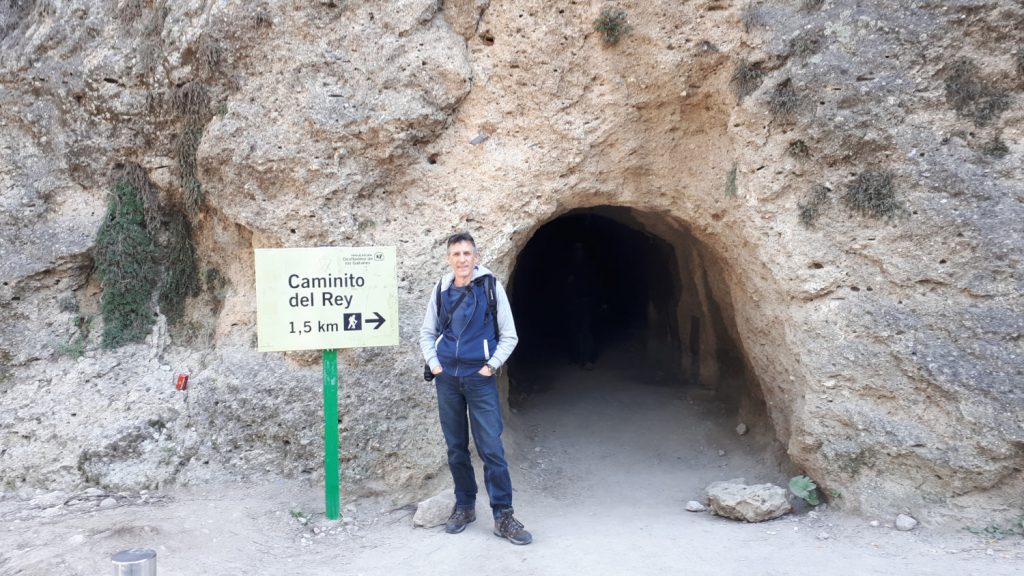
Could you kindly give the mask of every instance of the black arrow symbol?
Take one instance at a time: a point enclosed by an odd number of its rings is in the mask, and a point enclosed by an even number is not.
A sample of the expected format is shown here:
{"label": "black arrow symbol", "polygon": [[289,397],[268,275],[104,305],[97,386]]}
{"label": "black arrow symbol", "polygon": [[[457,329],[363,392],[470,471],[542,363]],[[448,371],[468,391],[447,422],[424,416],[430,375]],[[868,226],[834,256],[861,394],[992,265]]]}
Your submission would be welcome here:
{"label": "black arrow symbol", "polygon": [[376,318],[372,319],[366,319],[363,323],[370,324],[376,324],[374,330],[378,329],[385,323],[385,319],[377,312],[373,312]]}

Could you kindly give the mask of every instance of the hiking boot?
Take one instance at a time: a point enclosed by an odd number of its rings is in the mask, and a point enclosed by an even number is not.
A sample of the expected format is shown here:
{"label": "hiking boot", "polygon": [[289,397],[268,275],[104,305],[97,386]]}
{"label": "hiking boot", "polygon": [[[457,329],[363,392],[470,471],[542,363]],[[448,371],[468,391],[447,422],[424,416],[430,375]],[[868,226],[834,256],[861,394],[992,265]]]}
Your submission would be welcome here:
{"label": "hiking boot", "polygon": [[509,508],[502,511],[499,516],[495,518],[495,524],[493,533],[497,536],[505,538],[514,544],[519,545],[524,545],[532,543],[532,535],[524,529],[524,525],[513,517],[513,508]]}
{"label": "hiking boot", "polygon": [[448,519],[445,525],[445,531],[450,534],[456,534],[462,532],[469,523],[473,522],[476,518],[475,509],[469,508],[464,508],[456,507]]}

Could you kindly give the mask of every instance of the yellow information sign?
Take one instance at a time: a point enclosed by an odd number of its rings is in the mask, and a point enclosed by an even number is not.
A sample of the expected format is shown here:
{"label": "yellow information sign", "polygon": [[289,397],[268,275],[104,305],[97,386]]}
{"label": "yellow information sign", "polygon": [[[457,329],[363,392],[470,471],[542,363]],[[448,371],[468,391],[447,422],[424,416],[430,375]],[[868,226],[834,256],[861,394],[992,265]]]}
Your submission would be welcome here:
{"label": "yellow information sign", "polygon": [[340,247],[255,249],[258,351],[281,351],[346,348],[399,345],[396,247],[392,246],[379,247]]}

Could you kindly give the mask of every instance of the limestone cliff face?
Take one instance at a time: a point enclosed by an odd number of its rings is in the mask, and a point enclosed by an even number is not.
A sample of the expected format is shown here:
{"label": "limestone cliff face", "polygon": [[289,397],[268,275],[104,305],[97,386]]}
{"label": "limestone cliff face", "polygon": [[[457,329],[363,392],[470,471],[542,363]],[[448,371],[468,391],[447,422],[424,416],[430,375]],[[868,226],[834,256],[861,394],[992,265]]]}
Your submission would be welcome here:
{"label": "limestone cliff face", "polygon": [[[1024,238],[1022,116],[1024,9],[1016,2],[891,3],[836,0],[749,4],[724,1],[621,2],[632,28],[618,45],[605,47],[592,27],[600,3],[436,1],[285,3],[37,0],[0,12],[0,319],[0,467],[5,485],[153,485],[226,474],[317,474],[322,460],[317,355],[256,353],[252,248],[328,245],[397,245],[403,348],[347,351],[341,355],[342,472],[348,484],[401,497],[435,475],[443,458],[429,389],[419,382],[415,336],[430,285],[442,271],[442,239],[455,229],[473,229],[489,266],[508,278],[523,247],[541,225],[575,208],[627,206],[634,224],[672,244],[692,283],[720,308],[725,330],[742,352],[752,395],[763,399],[776,433],[794,462],[853,508],[956,512],[963,503],[1021,506],[1024,462],[1024,311],[1020,262]],[[94,325],[80,358],[66,349],[96,310],[101,287],[92,272],[91,250],[105,207],[112,168],[130,162],[144,167],[166,207],[186,204],[180,142],[189,122],[201,122],[202,135],[194,155],[202,205],[192,218],[204,289],[176,329],[159,320],[147,343],[100,351]],[[187,398],[173,390],[171,372],[191,368],[194,386]],[[198,115],[181,103],[198,86],[205,101]]]}

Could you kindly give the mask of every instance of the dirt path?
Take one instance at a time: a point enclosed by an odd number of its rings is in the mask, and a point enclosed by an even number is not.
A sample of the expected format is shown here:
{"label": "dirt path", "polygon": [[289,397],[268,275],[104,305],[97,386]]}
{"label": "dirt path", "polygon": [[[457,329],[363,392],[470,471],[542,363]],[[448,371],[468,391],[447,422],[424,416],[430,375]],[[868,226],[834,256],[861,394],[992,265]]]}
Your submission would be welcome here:
{"label": "dirt path", "polygon": [[0,503],[0,575],[95,575],[111,573],[110,554],[134,546],[156,548],[161,576],[217,574],[359,575],[508,574],[514,575],[673,574],[818,575],[822,574],[983,575],[1020,574],[1024,563],[1024,538],[989,540],[964,532],[936,532],[924,527],[905,533],[890,529],[891,517],[872,528],[866,520],[828,511],[751,525],[682,510],[711,481],[745,476],[750,481],[784,481],[754,434],[739,436],[733,430],[736,423],[713,404],[693,403],[677,388],[646,384],[616,370],[585,372],[567,369],[556,376],[560,387],[528,398],[508,422],[508,445],[518,514],[535,534],[534,545],[519,548],[491,535],[484,502],[479,503],[480,519],[461,535],[446,535],[441,528],[419,529],[411,527],[411,512],[366,499],[345,504],[343,522],[323,520],[321,487],[298,481],[267,483],[252,487],[236,484],[175,489],[161,494],[115,496],[100,508],[107,495],[70,494],[68,504],[48,508],[25,495],[8,494]]}

